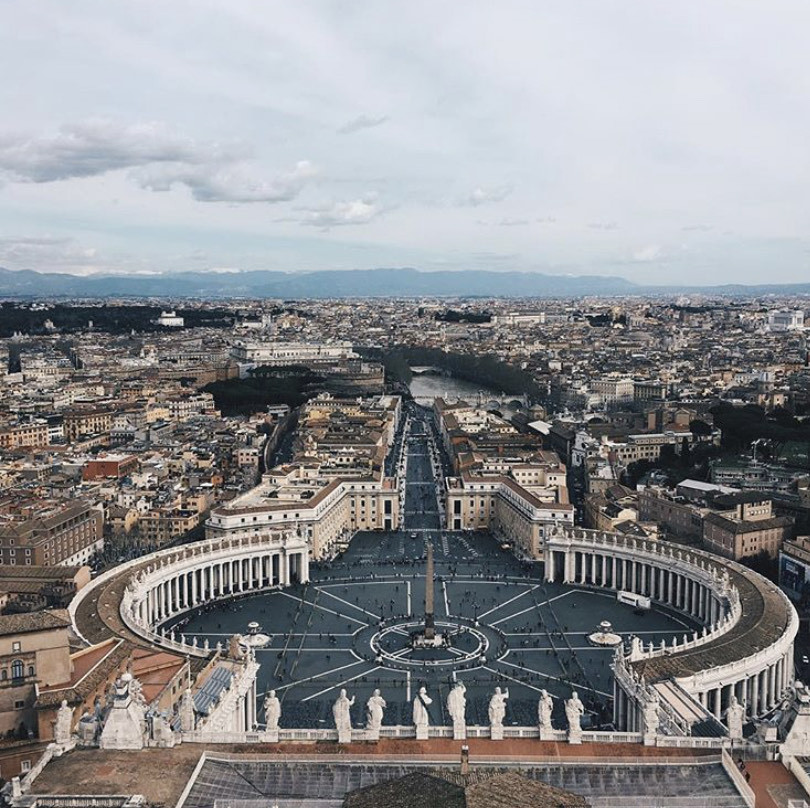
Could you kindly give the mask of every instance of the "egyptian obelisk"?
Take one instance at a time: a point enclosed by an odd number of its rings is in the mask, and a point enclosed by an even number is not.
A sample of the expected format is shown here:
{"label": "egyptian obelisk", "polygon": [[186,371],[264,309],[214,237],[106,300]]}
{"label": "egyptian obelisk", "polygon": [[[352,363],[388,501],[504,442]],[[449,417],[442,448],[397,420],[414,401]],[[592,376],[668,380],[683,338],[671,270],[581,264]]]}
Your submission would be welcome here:
{"label": "egyptian obelisk", "polygon": [[427,551],[426,587],[425,600],[425,617],[424,638],[429,641],[433,641],[435,637],[434,608],[434,572],[433,549],[432,543],[429,541]]}

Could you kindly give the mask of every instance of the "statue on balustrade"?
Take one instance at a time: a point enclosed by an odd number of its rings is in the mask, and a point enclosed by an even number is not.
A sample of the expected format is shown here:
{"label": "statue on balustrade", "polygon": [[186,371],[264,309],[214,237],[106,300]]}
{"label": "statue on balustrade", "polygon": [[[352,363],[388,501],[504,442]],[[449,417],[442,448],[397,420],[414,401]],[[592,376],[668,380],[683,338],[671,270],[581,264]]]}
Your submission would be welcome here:
{"label": "statue on balustrade", "polygon": [[281,704],[276,694],[276,690],[270,690],[265,697],[264,704],[264,708],[266,731],[271,732],[278,732],[281,713]]}
{"label": "statue on balustrade", "polygon": [[538,721],[541,740],[550,740],[553,736],[552,716],[553,710],[553,702],[552,698],[544,688],[538,703]]}
{"label": "statue on balustrade", "polygon": [[180,728],[182,732],[189,732],[195,730],[195,721],[193,697],[190,688],[187,688],[182,695],[179,707]]}
{"label": "statue on balustrade", "polygon": [[338,743],[349,743],[351,740],[351,724],[350,709],[355,703],[355,696],[349,698],[345,689],[341,689],[340,694],[338,698],[333,705],[333,716],[338,733]]}
{"label": "statue on balustrade", "polygon": [[68,705],[67,700],[62,699],[60,706],[57,711],[56,720],[54,730],[54,740],[56,744],[65,745],[69,743],[71,739],[72,731],[73,709]]}
{"label": "statue on balustrade", "polygon": [[245,651],[241,643],[242,639],[242,634],[235,634],[229,639],[228,658],[235,660],[242,660],[245,656]]}
{"label": "statue on balustrade", "polygon": [[453,722],[453,736],[455,740],[462,740],[466,738],[466,687],[463,682],[458,681],[448,694],[447,705],[448,712]]}
{"label": "statue on balustrade", "polygon": [[432,700],[427,694],[426,687],[422,686],[413,701],[413,722],[416,728],[416,736],[418,740],[426,740],[428,736],[429,721],[428,706],[432,704]]}
{"label": "statue on balustrade", "polygon": [[743,727],[745,712],[744,706],[740,704],[734,693],[732,693],[727,713],[727,722],[730,739],[738,740],[743,738]]}
{"label": "statue on balustrade", "polygon": [[578,696],[577,692],[573,691],[570,699],[565,702],[565,708],[568,725],[568,737],[569,743],[576,744],[581,743],[582,734],[581,719],[585,712],[584,706]]}
{"label": "statue on balustrade", "polygon": [[371,697],[368,699],[366,707],[366,728],[371,735],[378,740],[383,719],[384,711],[387,705],[386,700],[382,697],[379,689],[375,689]]}
{"label": "statue on balustrade", "polygon": [[488,713],[490,724],[491,738],[495,740],[499,740],[503,738],[503,721],[505,717],[506,707],[506,701],[509,697],[508,687],[503,693],[498,685],[489,702]]}

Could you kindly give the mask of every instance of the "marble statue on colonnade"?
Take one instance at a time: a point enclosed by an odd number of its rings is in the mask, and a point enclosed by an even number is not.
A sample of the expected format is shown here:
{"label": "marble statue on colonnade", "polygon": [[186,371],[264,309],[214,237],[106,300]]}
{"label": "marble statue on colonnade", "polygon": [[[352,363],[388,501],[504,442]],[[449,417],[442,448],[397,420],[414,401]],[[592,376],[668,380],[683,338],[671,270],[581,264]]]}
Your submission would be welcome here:
{"label": "marble statue on colonnade", "polygon": [[379,740],[384,711],[387,705],[386,700],[382,697],[379,689],[375,689],[372,695],[368,700],[366,706],[366,727],[369,740]]}
{"label": "marble statue on colonnade", "polygon": [[66,700],[63,699],[60,706],[57,711],[56,719],[54,729],[54,743],[64,746],[70,743],[72,734],[73,710],[68,704]]}
{"label": "marble statue on colonnade", "polygon": [[554,731],[552,724],[553,702],[552,698],[545,689],[543,689],[538,704],[538,721],[541,740],[552,740]]}
{"label": "marble statue on colonnade", "polygon": [[743,738],[743,727],[745,712],[745,708],[738,701],[735,694],[732,692],[729,706],[727,710],[727,722],[729,737],[733,740],[739,740]]}
{"label": "marble statue on colonnade", "polygon": [[338,743],[351,743],[351,725],[350,708],[354,705],[356,696],[349,698],[345,689],[341,689],[339,697],[335,702],[332,709],[335,723],[338,733]]}
{"label": "marble statue on colonnade", "polygon": [[565,702],[566,717],[568,722],[568,741],[572,744],[580,744],[582,741],[582,736],[581,719],[585,712],[584,706],[578,696],[577,692],[573,691],[570,699]]}
{"label": "marble statue on colonnade", "polygon": [[466,686],[459,680],[451,690],[448,696],[447,703],[448,712],[453,722],[453,736],[454,740],[462,740],[466,739]]}
{"label": "marble statue on colonnade", "polygon": [[275,690],[270,690],[266,695],[264,701],[264,713],[265,717],[266,731],[270,736],[271,741],[278,741],[279,725],[281,714],[281,703],[277,696]]}
{"label": "marble statue on colonnade", "polygon": [[180,728],[182,732],[189,732],[195,730],[195,721],[193,697],[190,688],[187,688],[182,695],[179,708]]}
{"label": "marble statue on colonnade", "polygon": [[489,702],[488,714],[490,723],[491,739],[496,740],[503,740],[503,721],[505,717],[506,707],[506,701],[509,697],[508,687],[504,692],[498,685]]}
{"label": "marble statue on colonnade", "polygon": [[422,686],[413,701],[413,722],[416,728],[416,736],[417,740],[427,740],[429,736],[429,721],[428,706],[432,704],[432,700],[427,694],[425,686]]}
{"label": "marble statue on colonnade", "polygon": [[245,658],[246,653],[241,643],[242,641],[242,634],[235,634],[229,639],[228,658],[236,660],[241,660]]}

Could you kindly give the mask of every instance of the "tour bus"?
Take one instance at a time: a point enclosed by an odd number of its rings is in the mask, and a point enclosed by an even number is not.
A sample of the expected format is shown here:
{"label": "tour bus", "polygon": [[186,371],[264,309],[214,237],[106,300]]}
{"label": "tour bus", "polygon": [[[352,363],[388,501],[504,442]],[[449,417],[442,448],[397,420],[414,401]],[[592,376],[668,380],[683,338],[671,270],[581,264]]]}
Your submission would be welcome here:
{"label": "tour bus", "polygon": [[617,600],[622,603],[633,606],[636,612],[647,612],[651,607],[651,599],[648,597],[625,591],[617,591]]}

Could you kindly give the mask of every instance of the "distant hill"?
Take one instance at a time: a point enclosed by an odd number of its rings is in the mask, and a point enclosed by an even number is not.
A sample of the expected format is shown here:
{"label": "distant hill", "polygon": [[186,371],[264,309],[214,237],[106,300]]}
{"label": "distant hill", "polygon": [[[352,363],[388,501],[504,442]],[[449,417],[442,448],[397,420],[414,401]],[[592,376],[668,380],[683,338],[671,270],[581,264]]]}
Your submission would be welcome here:
{"label": "distant hill", "polygon": [[368,270],[340,270],[305,272],[249,271],[229,273],[188,272],[153,275],[114,275],[76,276],[58,273],[42,273],[29,270],[13,271],[0,268],[0,296],[52,296],[104,298],[118,296],[147,297],[199,297],[203,298],[260,297],[291,299],[299,298],[444,296],[449,297],[575,297],[587,295],[612,296],[707,291],[718,294],[810,294],[810,284],[698,287],[645,287],[616,276],[584,275],[580,276],[519,272],[495,272],[480,270],[425,272],[410,268],[384,268]]}

